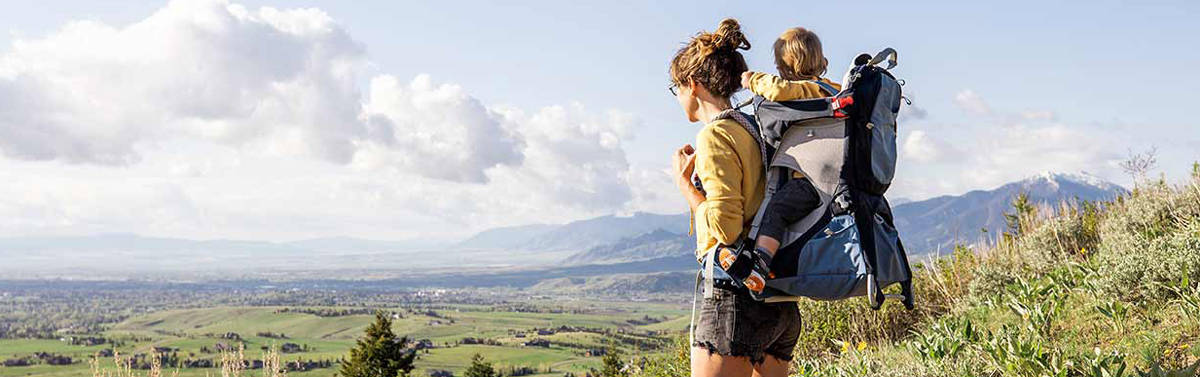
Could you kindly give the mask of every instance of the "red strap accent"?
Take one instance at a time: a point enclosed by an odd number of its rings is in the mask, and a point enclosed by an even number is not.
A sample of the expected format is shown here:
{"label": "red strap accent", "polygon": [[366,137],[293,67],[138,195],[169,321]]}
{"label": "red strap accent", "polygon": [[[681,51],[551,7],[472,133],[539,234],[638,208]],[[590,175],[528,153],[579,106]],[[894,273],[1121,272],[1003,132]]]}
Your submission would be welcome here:
{"label": "red strap accent", "polygon": [[837,97],[833,99],[832,103],[833,109],[837,110],[838,109],[844,108],[854,103],[853,97],[849,96],[843,97]]}
{"label": "red strap accent", "polygon": [[836,97],[831,100],[831,106],[833,110],[833,114],[835,118],[844,118],[848,116],[842,109],[854,103],[852,96],[845,96],[843,97]]}

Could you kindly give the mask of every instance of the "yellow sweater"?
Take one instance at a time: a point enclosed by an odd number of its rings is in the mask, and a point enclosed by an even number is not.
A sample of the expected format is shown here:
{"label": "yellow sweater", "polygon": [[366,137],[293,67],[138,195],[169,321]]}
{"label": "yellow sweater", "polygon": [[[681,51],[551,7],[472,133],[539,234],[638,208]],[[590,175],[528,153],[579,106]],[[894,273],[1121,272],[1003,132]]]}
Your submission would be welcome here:
{"label": "yellow sweater", "polygon": [[[750,91],[773,102],[826,97],[834,94],[824,92],[819,85],[810,81],[794,81],[786,80],[778,76],[760,72],[752,72],[750,80]],[[841,85],[824,78],[818,78],[823,82],[827,83],[841,91]]]}
{"label": "yellow sweater", "polygon": [[765,189],[761,152],[753,137],[736,121],[729,119],[712,121],[697,134],[695,171],[705,192],[705,200],[694,210],[694,227],[697,238],[697,256],[719,244],[732,244],[747,231],[762,200]]}

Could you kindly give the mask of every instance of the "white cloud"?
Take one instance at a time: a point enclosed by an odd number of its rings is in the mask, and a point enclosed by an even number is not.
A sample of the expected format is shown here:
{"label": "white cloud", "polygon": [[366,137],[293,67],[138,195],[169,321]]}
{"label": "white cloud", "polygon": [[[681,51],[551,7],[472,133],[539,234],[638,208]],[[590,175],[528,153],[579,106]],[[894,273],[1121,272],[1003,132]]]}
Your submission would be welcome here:
{"label": "white cloud", "polygon": [[974,167],[969,175],[977,184],[996,185],[1029,176],[1041,171],[1067,172],[1092,171],[1112,166],[1121,156],[1123,138],[1118,133],[1059,123],[1029,122],[999,128],[981,135],[977,148],[973,148],[973,158],[967,163]]}
{"label": "white cloud", "polygon": [[358,160],[376,161],[429,177],[457,181],[481,182],[486,169],[501,164],[520,164],[520,139],[500,127],[498,117],[459,87],[451,85],[434,86],[429,77],[418,77],[405,87],[392,75],[372,78],[367,101],[362,100],[358,83],[366,63],[362,46],[350,38],[327,14],[315,9],[281,10],[266,7],[253,12],[239,5],[213,0],[176,0],[144,20],[122,28],[91,22],[75,22],[47,38],[15,42],[13,51],[0,59],[0,100],[0,142],[0,154],[20,159],[127,165],[141,160],[137,147],[180,135],[271,154],[314,157],[341,164]]}
{"label": "white cloud", "polygon": [[[686,211],[688,204],[679,192],[672,178],[670,168],[656,169],[635,168],[631,169],[628,180],[633,190],[633,199],[628,205],[625,213],[640,211],[660,213],[675,213]],[[687,223],[681,225],[687,228]]]}
{"label": "white cloud", "polygon": [[947,194],[957,194],[976,189],[989,189],[1046,171],[1063,172],[1089,171],[1114,182],[1125,182],[1124,178],[1116,164],[1123,158],[1122,152],[1131,147],[1147,143],[1145,133],[1135,132],[1137,126],[1085,124],[1061,121],[1055,111],[1045,110],[1015,111],[991,108],[975,91],[967,89],[954,95],[953,103],[967,113],[968,118],[949,124],[929,124],[919,118],[906,125],[911,131],[901,139],[901,159],[893,195],[918,199]]}
{"label": "white cloud", "polygon": [[76,163],[131,164],[141,159],[135,146],[183,134],[230,145],[269,149],[278,152],[311,155],[337,162],[348,162],[354,153],[353,142],[365,131],[354,123],[361,107],[355,81],[364,62],[362,49],[324,13],[316,10],[278,10],[266,8],[254,12],[218,1],[174,1],[146,19],[122,28],[89,21],[72,23],[43,39],[15,41],[12,51],[0,58],[0,118],[0,152],[9,157],[38,160],[59,159]]}
{"label": "white cloud", "polygon": [[953,148],[943,141],[930,136],[924,130],[915,130],[908,133],[904,139],[902,145],[902,158],[911,159],[921,162],[937,162],[942,160],[949,154],[958,154],[950,152]]}
{"label": "white cloud", "polygon": [[970,114],[979,115],[988,115],[992,113],[992,110],[982,98],[972,90],[966,89],[957,93],[954,98],[954,103],[959,107]]}
{"label": "white cloud", "polygon": [[958,194],[975,189],[989,189],[1046,171],[1063,172],[1089,171],[1113,181],[1122,182],[1122,177],[1115,164],[1122,158],[1121,154],[1132,141],[1125,130],[1049,121],[1038,117],[1034,119],[1003,113],[995,113],[996,117],[972,121],[969,126],[963,125],[937,128],[937,132],[921,130],[910,131],[902,141],[902,153],[896,187],[893,191],[895,195],[920,199],[943,194]]}
{"label": "white cloud", "polygon": [[630,188],[624,176],[629,168],[624,153],[620,148],[620,134],[631,119],[623,114],[613,113],[602,117],[588,114],[582,105],[577,103],[569,106],[556,106],[544,108],[529,116],[519,110],[507,109],[503,115],[526,139],[528,146],[524,152],[528,160],[521,171],[502,171],[497,174],[499,180],[501,174],[510,173],[513,185],[542,187],[551,198],[564,205],[591,208],[603,207],[610,203],[624,203],[630,199]]}
{"label": "white cloud", "polygon": [[924,108],[913,105],[906,105],[901,106],[901,110],[899,114],[900,121],[904,122],[912,120],[925,120],[928,116],[928,112]]}
{"label": "white cloud", "polygon": [[1030,111],[1025,111],[1020,114],[1023,119],[1028,120],[1043,120],[1052,121],[1057,119],[1057,115],[1053,111],[1045,110],[1032,110]]}
{"label": "white cloud", "polygon": [[641,208],[649,202],[642,183],[654,175],[630,166],[621,145],[635,120],[622,112],[597,113],[578,103],[530,110],[484,104],[463,87],[420,75],[410,80],[388,75],[366,77],[366,50],[320,9],[252,9],[220,0],[176,0],[141,21],[123,27],[94,22],[74,22],[45,37],[15,41],[10,51],[0,56],[0,147],[2,178],[23,182],[0,191],[0,235],[67,234],[122,231],[189,237],[295,238],[344,234],[383,238],[454,235],[493,226],[558,221]]}
{"label": "white cloud", "polygon": [[459,86],[445,84],[435,86],[429,76],[419,76],[406,86],[401,84],[398,78],[385,75],[371,79],[369,100],[364,105],[363,120],[367,127],[368,138],[360,143],[362,148],[356,159],[358,167],[370,170],[391,168],[420,173],[424,176],[454,181],[473,182],[486,182],[484,171],[494,166],[521,164],[522,136],[502,127],[501,123],[504,119],[470,96]]}

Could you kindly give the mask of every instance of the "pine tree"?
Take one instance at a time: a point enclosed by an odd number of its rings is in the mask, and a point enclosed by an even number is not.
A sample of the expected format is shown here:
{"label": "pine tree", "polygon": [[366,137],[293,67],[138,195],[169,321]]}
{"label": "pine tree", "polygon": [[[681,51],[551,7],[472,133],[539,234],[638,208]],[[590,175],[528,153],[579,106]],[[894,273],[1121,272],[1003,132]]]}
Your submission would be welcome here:
{"label": "pine tree", "polygon": [[356,346],[351,350],[349,360],[342,360],[339,375],[343,377],[387,377],[408,376],[413,369],[413,361],[416,354],[407,349],[409,340],[405,337],[397,338],[391,329],[392,322],[383,311],[377,311],[375,322],[365,330],[365,335],[356,342]]}
{"label": "pine tree", "polygon": [[468,369],[464,373],[464,377],[499,377],[498,374],[493,367],[491,363],[485,361],[481,354],[478,353],[473,356],[471,364]]}
{"label": "pine tree", "polygon": [[621,360],[622,356],[620,351],[615,348],[610,348],[602,359],[602,368],[599,374],[602,377],[627,377],[628,375],[625,370],[624,362]]}
{"label": "pine tree", "polygon": [[1014,213],[1004,213],[1005,218],[1008,231],[1008,237],[1017,236],[1022,234],[1026,231],[1025,227],[1029,221],[1036,216],[1036,207],[1034,203],[1030,201],[1028,193],[1024,192],[1020,192],[1012,202]]}

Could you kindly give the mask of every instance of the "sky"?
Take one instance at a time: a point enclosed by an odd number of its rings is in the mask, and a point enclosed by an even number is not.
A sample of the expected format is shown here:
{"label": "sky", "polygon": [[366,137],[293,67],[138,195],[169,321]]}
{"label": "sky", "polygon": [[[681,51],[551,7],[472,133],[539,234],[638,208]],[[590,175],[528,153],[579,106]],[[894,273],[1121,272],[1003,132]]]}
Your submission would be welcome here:
{"label": "sky", "polygon": [[0,237],[129,233],[162,237],[286,240],[339,236],[394,240],[418,238],[452,239],[497,226],[564,222],[608,214],[679,213],[687,211],[668,174],[669,153],[693,139],[700,125],[689,123],[667,90],[667,62],[687,38],[727,17],[738,18],[754,47],[745,54],[752,70],[772,72],[771,42],[787,27],[803,26],[820,34],[833,78],[838,79],[854,55],[893,46],[900,54],[897,74],[912,105],[901,109],[899,171],[889,196],[916,200],[989,188],[1043,172],[1085,172],[1128,186],[1133,182],[1117,165],[1132,153],[1157,149],[1159,174],[1179,182],[1200,157],[1200,131],[1190,103],[1199,84],[1200,49],[1195,49],[1200,2],[870,2],[842,8],[835,2],[448,2],[196,0],[160,1],[5,1],[0,23],[9,29],[0,42],[0,181]]}

